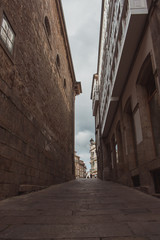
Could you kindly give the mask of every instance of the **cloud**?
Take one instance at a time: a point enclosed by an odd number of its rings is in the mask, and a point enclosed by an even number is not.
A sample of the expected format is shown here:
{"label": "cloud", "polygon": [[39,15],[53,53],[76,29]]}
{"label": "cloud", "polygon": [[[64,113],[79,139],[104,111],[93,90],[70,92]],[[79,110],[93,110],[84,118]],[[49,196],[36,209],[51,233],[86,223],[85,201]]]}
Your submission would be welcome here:
{"label": "cloud", "polygon": [[[80,35],[83,31],[81,31],[87,29],[89,30],[88,26],[95,22],[95,21],[99,21],[99,9],[96,7],[99,6],[101,4],[99,0],[62,0],[62,1],[64,8],[65,17],[67,22],[68,31],[70,36]],[[80,38],[83,39],[83,36]]]}
{"label": "cloud", "polygon": [[76,101],[75,108],[76,106],[75,117],[76,120],[75,125],[76,134],[75,141],[75,147],[78,155],[86,162],[88,169],[90,169],[90,165],[89,162],[90,158],[89,149],[89,141],[91,138],[95,138],[95,132],[94,119],[92,115],[92,103],[90,99],[92,80],[93,75],[97,70],[97,61],[98,53],[99,35],[100,19],[101,9],[101,0],[62,0],[67,29],[70,45],[74,68],[77,81],[81,81],[83,93],[79,96],[76,97]]}
{"label": "cloud", "polygon": [[87,130],[82,131],[78,132],[78,134],[76,136],[76,142],[78,146],[81,146],[81,148],[87,148],[89,145],[89,140],[92,138],[93,134],[93,133]]}
{"label": "cloud", "polygon": [[83,130],[85,131],[79,131],[76,136],[75,141],[76,139],[76,149],[77,153],[86,164],[88,169],[90,169],[90,163],[89,165],[90,157],[90,152],[89,154],[90,146],[90,139],[94,137],[94,136],[93,132],[92,132],[88,130]]}

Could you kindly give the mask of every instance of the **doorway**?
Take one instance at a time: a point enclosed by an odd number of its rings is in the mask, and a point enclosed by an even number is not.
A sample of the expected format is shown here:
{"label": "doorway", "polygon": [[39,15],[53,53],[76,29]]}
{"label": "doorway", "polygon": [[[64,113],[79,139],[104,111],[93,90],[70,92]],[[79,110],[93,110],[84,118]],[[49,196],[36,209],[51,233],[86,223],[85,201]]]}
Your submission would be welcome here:
{"label": "doorway", "polygon": [[160,193],[160,168],[158,169],[157,169],[153,171],[152,172],[152,176],[154,181],[155,191],[156,193]]}

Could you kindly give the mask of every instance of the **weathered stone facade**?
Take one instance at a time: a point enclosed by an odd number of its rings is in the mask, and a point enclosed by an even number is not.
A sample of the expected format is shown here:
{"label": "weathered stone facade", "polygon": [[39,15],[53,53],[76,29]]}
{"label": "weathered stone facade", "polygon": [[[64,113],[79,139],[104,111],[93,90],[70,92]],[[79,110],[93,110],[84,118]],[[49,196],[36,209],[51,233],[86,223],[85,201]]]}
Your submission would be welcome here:
{"label": "weathered stone facade", "polygon": [[13,49],[13,53],[9,52],[2,38],[2,33],[0,39],[0,199],[18,194],[21,185],[32,185],[45,186],[70,180],[74,178],[74,110],[75,90],[76,82],[70,52],[62,9],[61,1],[55,0],[14,0],[10,1],[0,0],[0,26],[2,32],[2,19],[5,17],[14,33],[15,37]]}
{"label": "weathered stone facade", "polygon": [[[100,178],[107,180],[114,180],[130,186],[135,186],[151,194],[160,193],[160,96],[160,73],[159,69],[160,65],[159,49],[160,43],[160,1],[138,1],[128,0],[111,2],[104,0],[102,6],[102,16],[98,68],[98,72],[93,78],[92,94],[93,106],[93,111],[96,121],[96,136],[98,160],[98,174]],[[98,97],[95,101],[95,91],[98,87]]]}

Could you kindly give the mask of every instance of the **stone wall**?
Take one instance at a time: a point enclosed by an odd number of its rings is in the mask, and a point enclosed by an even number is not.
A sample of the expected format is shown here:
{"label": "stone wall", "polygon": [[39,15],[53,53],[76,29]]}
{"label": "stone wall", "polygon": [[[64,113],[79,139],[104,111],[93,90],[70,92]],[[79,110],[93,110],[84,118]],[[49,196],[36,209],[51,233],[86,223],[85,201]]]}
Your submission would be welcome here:
{"label": "stone wall", "polygon": [[[40,0],[36,1],[32,0],[15,0],[9,1],[1,0],[0,5],[0,24],[4,13],[15,33],[15,42],[13,55],[9,54],[0,38],[0,199],[18,194],[21,185],[34,185],[45,186],[73,179],[74,143],[74,82],[75,80],[71,71],[64,30],[61,25],[60,18],[62,13],[59,8],[56,0]],[[45,16],[49,21],[49,29],[45,22]]]}

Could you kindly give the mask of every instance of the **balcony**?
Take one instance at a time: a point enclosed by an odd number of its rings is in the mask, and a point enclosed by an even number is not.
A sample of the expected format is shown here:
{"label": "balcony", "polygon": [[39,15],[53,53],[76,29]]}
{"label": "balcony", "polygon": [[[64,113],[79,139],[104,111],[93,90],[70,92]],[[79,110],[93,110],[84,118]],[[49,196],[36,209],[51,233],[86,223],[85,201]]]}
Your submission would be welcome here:
{"label": "balcony", "polygon": [[130,68],[133,59],[143,31],[148,12],[147,4],[145,0],[127,0],[125,2],[123,10],[121,23],[120,28],[121,34],[120,34],[117,42],[118,46],[118,55],[115,64],[116,68],[115,71],[115,75],[113,79],[114,84],[113,86],[112,93],[112,97],[118,97],[120,96],[125,83],[129,68]]}
{"label": "balcony", "polygon": [[74,86],[75,95],[78,95],[82,93],[82,91],[81,82],[76,82]]}
{"label": "balcony", "polygon": [[124,87],[126,83],[130,68],[136,52],[145,24],[148,12],[147,4],[146,0],[124,0],[123,8],[118,31],[115,48],[115,52],[113,54],[112,67],[114,64],[115,68],[112,72],[112,83],[110,97],[108,101],[107,107],[103,110],[104,119],[102,123],[102,132],[103,136],[107,136],[118,104],[118,100],[122,93]]}

